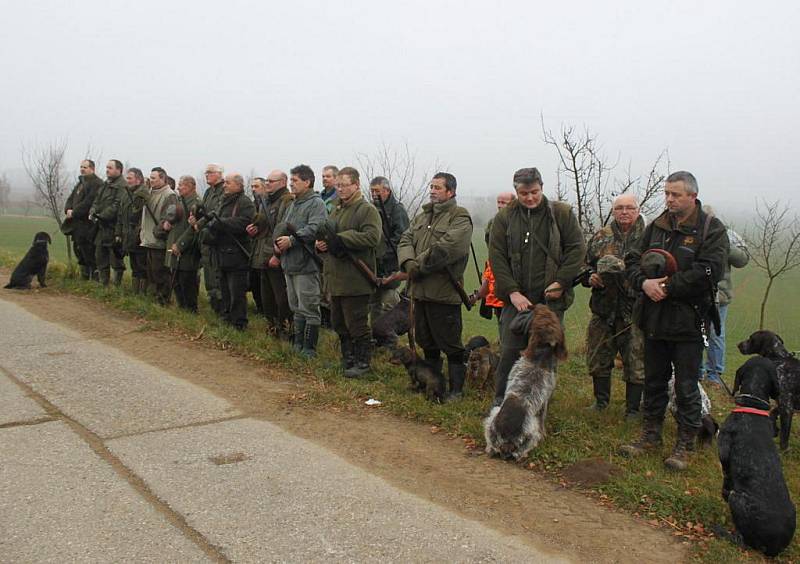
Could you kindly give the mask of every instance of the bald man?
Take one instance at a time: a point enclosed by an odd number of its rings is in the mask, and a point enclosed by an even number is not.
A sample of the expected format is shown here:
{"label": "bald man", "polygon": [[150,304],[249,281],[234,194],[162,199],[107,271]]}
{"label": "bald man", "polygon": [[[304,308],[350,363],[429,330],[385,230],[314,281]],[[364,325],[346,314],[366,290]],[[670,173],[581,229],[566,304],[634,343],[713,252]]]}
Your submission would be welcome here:
{"label": "bald man", "polygon": [[[592,289],[590,304],[592,315],[587,331],[587,354],[589,374],[592,378],[595,401],[590,409],[601,411],[607,409],[611,391],[611,374],[615,357],[619,353],[623,360],[623,372],[626,385],[626,400],[625,419],[632,419],[639,415],[644,380],[643,335],[640,329],[631,322],[632,309],[636,296],[624,274],[624,258],[627,252],[638,244],[644,230],[644,222],[640,214],[637,200],[633,194],[621,194],[612,203],[612,221],[595,233],[588,245],[586,263],[593,271],[586,285]],[[617,262],[602,258],[610,255],[617,258]]]}
{"label": "bald man", "polygon": [[274,256],[274,229],[284,218],[292,198],[287,186],[288,177],[284,171],[273,170],[257,188],[254,183],[254,192],[256,200],[256,215],[253,221],[246,229],[248,234],[255,242],[250,266],[259,273],[259,283],[263,312],[268,321],[270,334],[287,340],[291,337],[292,317],[287,295],[286,282],[278,257]]}

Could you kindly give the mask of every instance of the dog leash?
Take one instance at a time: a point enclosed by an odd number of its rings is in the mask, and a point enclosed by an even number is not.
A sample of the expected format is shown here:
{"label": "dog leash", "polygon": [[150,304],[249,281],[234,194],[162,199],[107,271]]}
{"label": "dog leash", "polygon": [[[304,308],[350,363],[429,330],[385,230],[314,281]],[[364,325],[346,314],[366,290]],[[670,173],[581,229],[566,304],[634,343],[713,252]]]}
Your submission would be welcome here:
{"label": "dog leash", "polygon": [[769,411],[754,408],[746,407],[738,407],[733,409],[731,413],[745,413],[769,417],[770,415]]}

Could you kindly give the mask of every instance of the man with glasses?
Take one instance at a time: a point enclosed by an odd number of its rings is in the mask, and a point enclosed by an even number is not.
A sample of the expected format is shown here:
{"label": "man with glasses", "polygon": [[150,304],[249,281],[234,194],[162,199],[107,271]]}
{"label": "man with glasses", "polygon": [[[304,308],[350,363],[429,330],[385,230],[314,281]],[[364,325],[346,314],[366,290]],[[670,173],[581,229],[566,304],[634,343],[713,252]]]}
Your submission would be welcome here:
{"label": "man with glasses", "polygon": [[[350,378],[360,377],[369,371],[371,358],[371,338],[368,320],[369,300],[376,287],[368,276],[366,268],[374,275],[376,263],[376,248],[381,239],[381,224],[378,211],[361,195],[359,173],[353,167],[345,167],[337,173],[336,184],[338,203],[320,231],[316,245],[317,251],[329,254],[325,264],[325,272],[331,297],[331,323],[340,340],[344,376]],[[363,266],[359,269],[358,260]]]}
{"label": "man with glasses", "polygon": [[644,381],[643,336],[641,331],[631,320],[633,306],[637,293],[633,291],[624,274],[624,258],[627,252],[637,245],[644,229],[644,225],[635,196],[631,194],[621,194],[612,203],[612,221],[597,231],[589,242],[585,263],[593,270],[585,286],[592,288],[590,303],[592,316],[588,326],[586,343],[588,371],[592,378],[595,401],[591,408],[598,411],[605,410],[609,404],[611,389],[611,374],[617,352],[622,356],[626,386],[626,400],[625,419],[638,417]]}
{"label": "man with glasses", "polygon": [[401,237],[398,247],[398,259],[401,267],[408,275],[410,281],[410,296],[414,301],[416,340],[423,350],[425,359],[442,371],[441,351],[448,357],[449,401],[462,397],[466,370],[466,357],[462,339],[462,312],[463,276],[468,260],[473,227],[471,217],[466,209],[457,205],[456,198],[457,180],[451,173],[439,172],[433,176],[429,187],[430,202],[425,204]]}
{"label": "man with glasses", "polygon": [[[199,232],[199,238],[204,284],[211,308],[219,315],[221,311],[222,294],[220,287],[218,259],[212,247],[207,241],[209,235],[199,230],[197,223],[198,219],[190,213],[189,222],[195,230]],[[205,171],[205,179],[208,186],[202,197],[202,207],[205,213],[215,211],[219,208],[224,189],[224,168],[218,164],[209,164]]]}
{"label": "man with glasses", "polygon": [[246,227],[248,235],[254,239],[254,245],[251,266],[259,275],[259,286],[263,312],[268,321],[270,333],[282,339],[288,339],[291,333],[291,312],[288,301],[285,277],[278,258],[274,253],[274,229],[284,219],[292,198],[287,186],[287,175],[281,170],[272,170],[263,183],[263,190],[260,182],[253,188],[256,195],[256,215],[252,223]]}

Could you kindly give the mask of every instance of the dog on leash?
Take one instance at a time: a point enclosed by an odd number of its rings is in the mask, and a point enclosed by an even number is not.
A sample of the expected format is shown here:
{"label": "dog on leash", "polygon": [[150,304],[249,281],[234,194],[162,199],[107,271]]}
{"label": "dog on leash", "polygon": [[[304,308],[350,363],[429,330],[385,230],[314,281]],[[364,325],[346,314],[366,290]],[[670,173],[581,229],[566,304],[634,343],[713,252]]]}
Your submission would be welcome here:
{"label": "dog on leash", "polygon": [[33,242],[31,247],[12,273],[9,283],[4,288],[25,289],[31,289],[31,283],[34,277],[37,277],[39,287],[43,288],[46,287],[45,277],[49,259],[48,245],[51,244],[51,238],[49,234],[45,232],[38,232],[34,237]]}
{"label": "dog on leash", "polygon": [[[711,413],[711,401],[700,382],[698,382],[698,388],[701,398],[701,426],[697,436],[697,442],[698,446],[703,447],[710,446],[717,435],[719,430],[719,426]],[[675,378],[674,373],[668,383],[669,395],[668,409],[673,417],[677,417],[677,407],[674,386]]]}
{"label": "dog on leash", "polygon": [[545,423],[549,401],[556,384],[556,360],[565,360],[567,355],[564,333],[558,318],[547,306],[539,304],[534,307],[529,329],[529,340],[528,345],[510,371],[505,395],[501,405],[493,408],[484,422],[486,453],[508,459],[521,460],[546,436]]}
{"label": "dog on leash", "polygon": [[779,386],[778,406],[772,410],[771,416],[777,435],[778,431],[777,422],[779,418],[780,449],[784,450],[788,449],[793,414],[794,410],[800,409],[800,360],[785,348],[783,339],[777,333],[762,330],[755,332],[747,339],[736,345],[742,354],[756,354],[771,361],[776,367]]}
{"label": "dog on leash", "polygon": [[484,336],[475,336],[468,341],[465,348],[468,354],[466,380],[470,387],[477,390],[483,390],[491,387],[494,382],[494,377],[499,360],[498,354],[493,351],[489,342]]}
{"label": "dog on leash", "polygon": [[390,362],[394,364],[402,364],[405,368],[410,377],[411,382],[410,386],[411,390],[424,393],[426,398],[430,401],[440,403],[444,402],[446,383],[440,367],[438,368],[430,362],[415,356],[410,348],[406,347],[402,347],[394,350],[390,358]]}
{"label": "dog on leash", "polygon": [[796,509],[790,498],[784,478],[780,459],[773,441],[773,425],[769,416],[770,398],[778,398],[779,384],[775,365],[766,359],[755,357],[744,363],[737,371],[733,390],[736,406],[723,424],[718,439],[718,451],[723,473],[722,497],[728,503],[736,530],[745,544],[771,557],[783,551],[792,540],[796,525]]}

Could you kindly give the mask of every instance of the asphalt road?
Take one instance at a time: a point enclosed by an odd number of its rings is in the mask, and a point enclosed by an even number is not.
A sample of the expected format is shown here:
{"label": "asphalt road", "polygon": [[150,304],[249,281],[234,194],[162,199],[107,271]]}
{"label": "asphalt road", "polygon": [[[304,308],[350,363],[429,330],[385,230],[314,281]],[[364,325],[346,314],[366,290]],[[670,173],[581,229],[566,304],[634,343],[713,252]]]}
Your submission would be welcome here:
{"label": "asphalt road", "polygon": [[218,561],[251,562],[548,562],[569,560],[488,528],[395,487],[317,445],[297,437],[268,422],[245,417],[227,401],[113,348],[113,340],[88,340],[78,333],[45,321],[0,298],[0,562],[147,561],[170,562]]}

